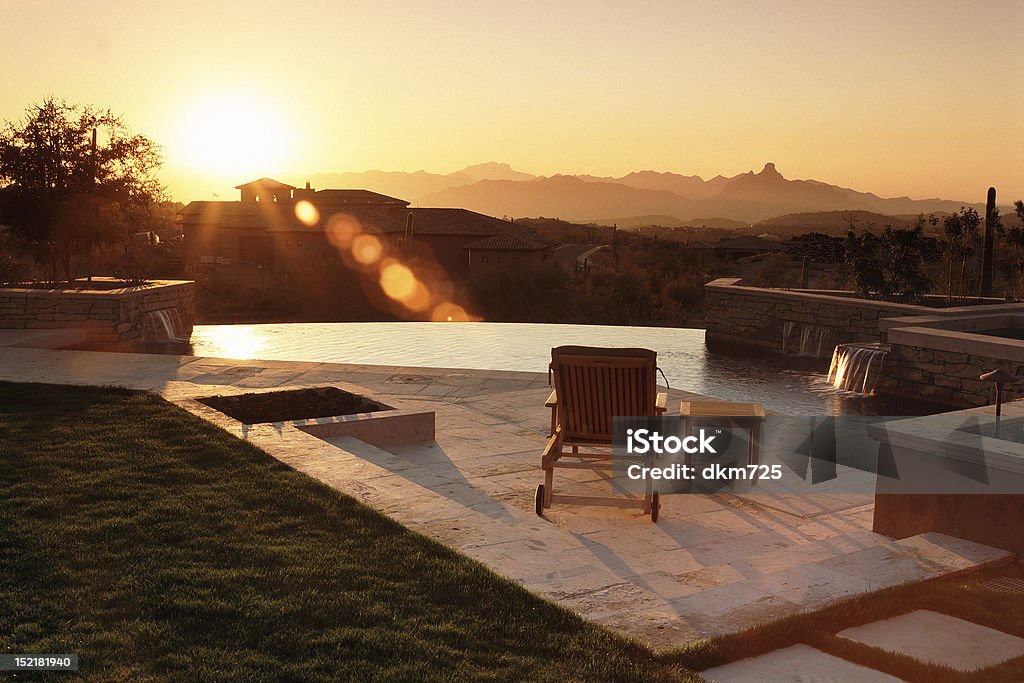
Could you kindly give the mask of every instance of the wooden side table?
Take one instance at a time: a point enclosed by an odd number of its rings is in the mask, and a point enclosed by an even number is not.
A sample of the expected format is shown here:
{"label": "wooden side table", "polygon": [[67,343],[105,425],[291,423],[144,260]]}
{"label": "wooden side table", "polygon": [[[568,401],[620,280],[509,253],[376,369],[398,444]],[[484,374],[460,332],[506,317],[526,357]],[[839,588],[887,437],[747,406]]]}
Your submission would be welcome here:
{"label": "wooden side table", "polygon": [[[740,427],[747,430],[749,435],[748,465],[757,465],[759,460],[759,447],[761,426],[765,419],[765,413],[762,405],[757,403],[732,402],[716,400],[704,400],[700,401],[681,401],[680,415],[683,420],[684,433],[688,435],[697,429]],[[688,455],[686,465],[691,465],[691,459]]]}

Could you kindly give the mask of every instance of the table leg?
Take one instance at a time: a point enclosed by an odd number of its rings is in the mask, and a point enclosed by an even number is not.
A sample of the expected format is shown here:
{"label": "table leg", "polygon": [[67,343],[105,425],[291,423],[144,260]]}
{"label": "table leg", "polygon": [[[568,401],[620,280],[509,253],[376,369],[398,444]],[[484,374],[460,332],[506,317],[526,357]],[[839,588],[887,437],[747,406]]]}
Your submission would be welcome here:
{"label": "table leg", "polygon": [[753,424],[749,430],[750,438],[749,442],[748,461],[748,465],[758,465],[759,459],[760,424]]}

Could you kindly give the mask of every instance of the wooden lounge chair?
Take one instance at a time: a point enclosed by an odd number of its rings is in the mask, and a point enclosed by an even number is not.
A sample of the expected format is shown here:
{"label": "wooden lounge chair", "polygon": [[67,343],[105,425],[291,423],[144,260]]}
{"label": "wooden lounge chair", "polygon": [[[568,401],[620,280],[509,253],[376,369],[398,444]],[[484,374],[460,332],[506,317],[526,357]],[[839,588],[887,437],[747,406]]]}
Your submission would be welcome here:
{"label": "wooden lounge chair", "polygon": [[661,416],[665,411],[667,395],[656,391],[657,352],[639,348],[611,348],[562,346],[553,348],[548,380],[553,378],[555,389],[544,404],[552,409],[552,433],[543,453],[541,465],[545,472],[545,482],[538,486],[535,499],[536,513],[540,515],[555,502],[640,508],[657,522],[660,505],[658,493],[653,490],[648,479],[644,498],[583,496],[555,494],[553,487],[554,468],[585,469],[611,473],[612,417]]}

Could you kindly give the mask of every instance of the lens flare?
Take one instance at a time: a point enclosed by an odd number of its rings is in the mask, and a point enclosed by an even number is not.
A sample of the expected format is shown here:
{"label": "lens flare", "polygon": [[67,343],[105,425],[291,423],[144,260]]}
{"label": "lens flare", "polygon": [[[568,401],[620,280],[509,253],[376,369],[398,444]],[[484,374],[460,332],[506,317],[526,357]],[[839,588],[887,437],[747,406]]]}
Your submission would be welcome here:
{"label": "lens flare", "polygon": [[319,212],[313,204],[306,200],[301,200],[295,204],[295,214],[298,220],[308,227],[312,227],[318,223],[320,218]]}
{"label": "lens flare", "polygon": [[431,320],[435,322],[467,322],[474,321],[476,319],[469,315],[463,307],[448,301],[439,304],[432,309]]}
{"label": "lens flare", "polygon": [[351,248],[353,242],[358,235],[362,234],[362,227],[358,220],[346,214],[335,214],[329,218],[325,231],[328,241],[339,250]]}
{"label": "lens flare", "polygon": [[387,296],[396,301],[402,302],[413,297],[418,283],[415,276],[409,268],[397,261],[389,260],[382,265],[380,272],[380,284],[381,288]]}
{"label": "lens flare", "polygon": [[381,258],[383,254],[383,246],[380,240],[376,236],[364,233],[355,237],[352,243],[351,248],[352,255],[356,262],[366,266],[372,265],[378,262]]}
{"label": "lens flare", "polygon": [[423,283],[417,280],[414,285],[412,293],[405,299],[402,302],[404,306],[413,311],[419,313],[426,311],[431,308],[432,299],[429,291]]}
{"label": "lens flare", "polygon": [[386,259],[382,264],[380,270],[380,286],[385,295],[405,308],[416,313],[421,313],[429,310],[432,304],[432,296],[425,284],[417,278],[414,272],[405,265],[394,259]]}

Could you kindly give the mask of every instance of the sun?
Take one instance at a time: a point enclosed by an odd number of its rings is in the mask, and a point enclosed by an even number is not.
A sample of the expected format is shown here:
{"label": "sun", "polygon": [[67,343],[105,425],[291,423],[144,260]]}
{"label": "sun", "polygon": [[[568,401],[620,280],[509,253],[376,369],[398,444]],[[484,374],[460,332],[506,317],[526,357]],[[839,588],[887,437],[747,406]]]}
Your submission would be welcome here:
{"label": "sun", "polygon": [[182,164],[198,171],[234,178],[255,174],[263,175],[282,170],[291,160],[292,136],[285,122],[272,105],[256,98],[238,95],[221,95],[204,100],[188,108],[181,117],[179,128],[179,154]]}

